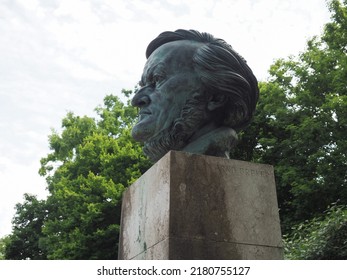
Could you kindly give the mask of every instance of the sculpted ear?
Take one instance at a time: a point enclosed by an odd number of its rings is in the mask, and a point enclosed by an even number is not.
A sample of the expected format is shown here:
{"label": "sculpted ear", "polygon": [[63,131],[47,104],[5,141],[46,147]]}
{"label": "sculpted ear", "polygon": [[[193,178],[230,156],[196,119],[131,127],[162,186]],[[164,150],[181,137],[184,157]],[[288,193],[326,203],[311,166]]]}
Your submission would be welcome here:
{"label": "sculpted ear", "polygon": [[208,102],[207,107],[209,111],[213,111],[219,108],[224,106],[226,104],[227,100],[227,99],[226,95],[222,94],[218,94],[218,95],[211,96]]}

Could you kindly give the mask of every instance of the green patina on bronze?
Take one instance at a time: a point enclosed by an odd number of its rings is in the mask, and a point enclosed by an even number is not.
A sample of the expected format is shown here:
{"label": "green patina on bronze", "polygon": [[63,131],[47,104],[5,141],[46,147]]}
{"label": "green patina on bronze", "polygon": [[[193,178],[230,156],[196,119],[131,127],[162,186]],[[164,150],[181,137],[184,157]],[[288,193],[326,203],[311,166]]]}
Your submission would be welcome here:
{"label": "green patina on bronze", "polygon": [[180,150],[195,153],[224,157],[228,157],[229,151],[235,146],[238,132],[249,124],[254,113],[259,94],[257,80],[243,58],[228,44],[224,40],[215,38],[207,33],[200,33],[194,30],[177,30],[173,32],[163,32],[149,44],[146,53],[147,61],[145,65],[139,88],[132,101],[132,105],[139,108],[139,119],[132,131],[132,136],[136,140],[144,143],[144,152],[153,161],[157,161],[170,150]]}

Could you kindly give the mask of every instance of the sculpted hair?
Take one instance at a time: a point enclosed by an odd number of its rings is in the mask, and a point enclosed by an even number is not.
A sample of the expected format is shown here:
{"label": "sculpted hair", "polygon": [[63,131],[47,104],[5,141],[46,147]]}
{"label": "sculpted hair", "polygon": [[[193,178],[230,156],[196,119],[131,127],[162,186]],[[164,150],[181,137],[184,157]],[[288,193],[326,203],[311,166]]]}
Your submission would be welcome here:
{"label": "sculpted hair", "polygon": [[227,99],[224,111],[220,120],[220,124],[239,130],[246,127],[250,122],[255,110],[259,95],[258,83],[252,71],[247,64],[244,58],[237,53],[232,47],[223,40],[214,37],[208,33],[203,33],[193,30],[186,30],[180,29],[173,32],[163,32],[148,45],[146,52],[147,58],[159,47],[166,43],[181,40],[190,40],[203,43],[193,56],[194,67],[200,77],[205,89],[208,94],[217,95],[224,95]]}

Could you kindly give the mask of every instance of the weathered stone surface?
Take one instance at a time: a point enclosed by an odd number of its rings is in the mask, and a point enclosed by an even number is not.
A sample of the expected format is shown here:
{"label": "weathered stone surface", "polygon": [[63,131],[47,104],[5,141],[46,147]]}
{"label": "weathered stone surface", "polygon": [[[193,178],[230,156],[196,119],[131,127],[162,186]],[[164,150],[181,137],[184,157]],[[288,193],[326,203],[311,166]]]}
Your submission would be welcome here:
{"label": "weathered stone surface", "polygon": [[[126,190],[123,196],[122,207],[121,234],[119,250],[119,257],[126,259],[131,259],[142,253],[165,239],[169,236],[170,178],[170,156],[167,156],[157,163],[138,180]],[[161,259],[162,253],[159,252],[153,255],[153,259]],[[168,253],[163,254],[164,260]]]}
{"label": "weathered stone surface", "polygon": [[282,259],[282,245],[275,184],[272,166],[207,156],[190,154],[170,151],[124,193],[122,209],[122,217],[120,247],[119,258],[124,259]]}

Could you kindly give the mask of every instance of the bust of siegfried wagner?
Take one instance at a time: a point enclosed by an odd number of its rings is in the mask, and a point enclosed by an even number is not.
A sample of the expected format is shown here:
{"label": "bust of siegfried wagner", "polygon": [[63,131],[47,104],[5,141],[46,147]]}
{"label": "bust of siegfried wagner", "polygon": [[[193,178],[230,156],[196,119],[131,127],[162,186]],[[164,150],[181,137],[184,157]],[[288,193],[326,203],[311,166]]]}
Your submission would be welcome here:
{"label": "bust of siegfried wagner", "polygon": [[139,108],[139,119],[132,131],[132,136],[136,140],[144,143],[144,153],[153,161],[157,161],[170,150],[179,150],[193,153],[227,157],[229,152],[236,143],[238,132],[249,124],[254,112],[259,93],[257,80],[243,58],[228,44],[223,39],[218,39],[207,33],[200,33],[194,30],[177,30],[173,32],[163,32],[148,45],[146,53],[147,60],[139,86],[140,86],[132,100],[132,105]]}

